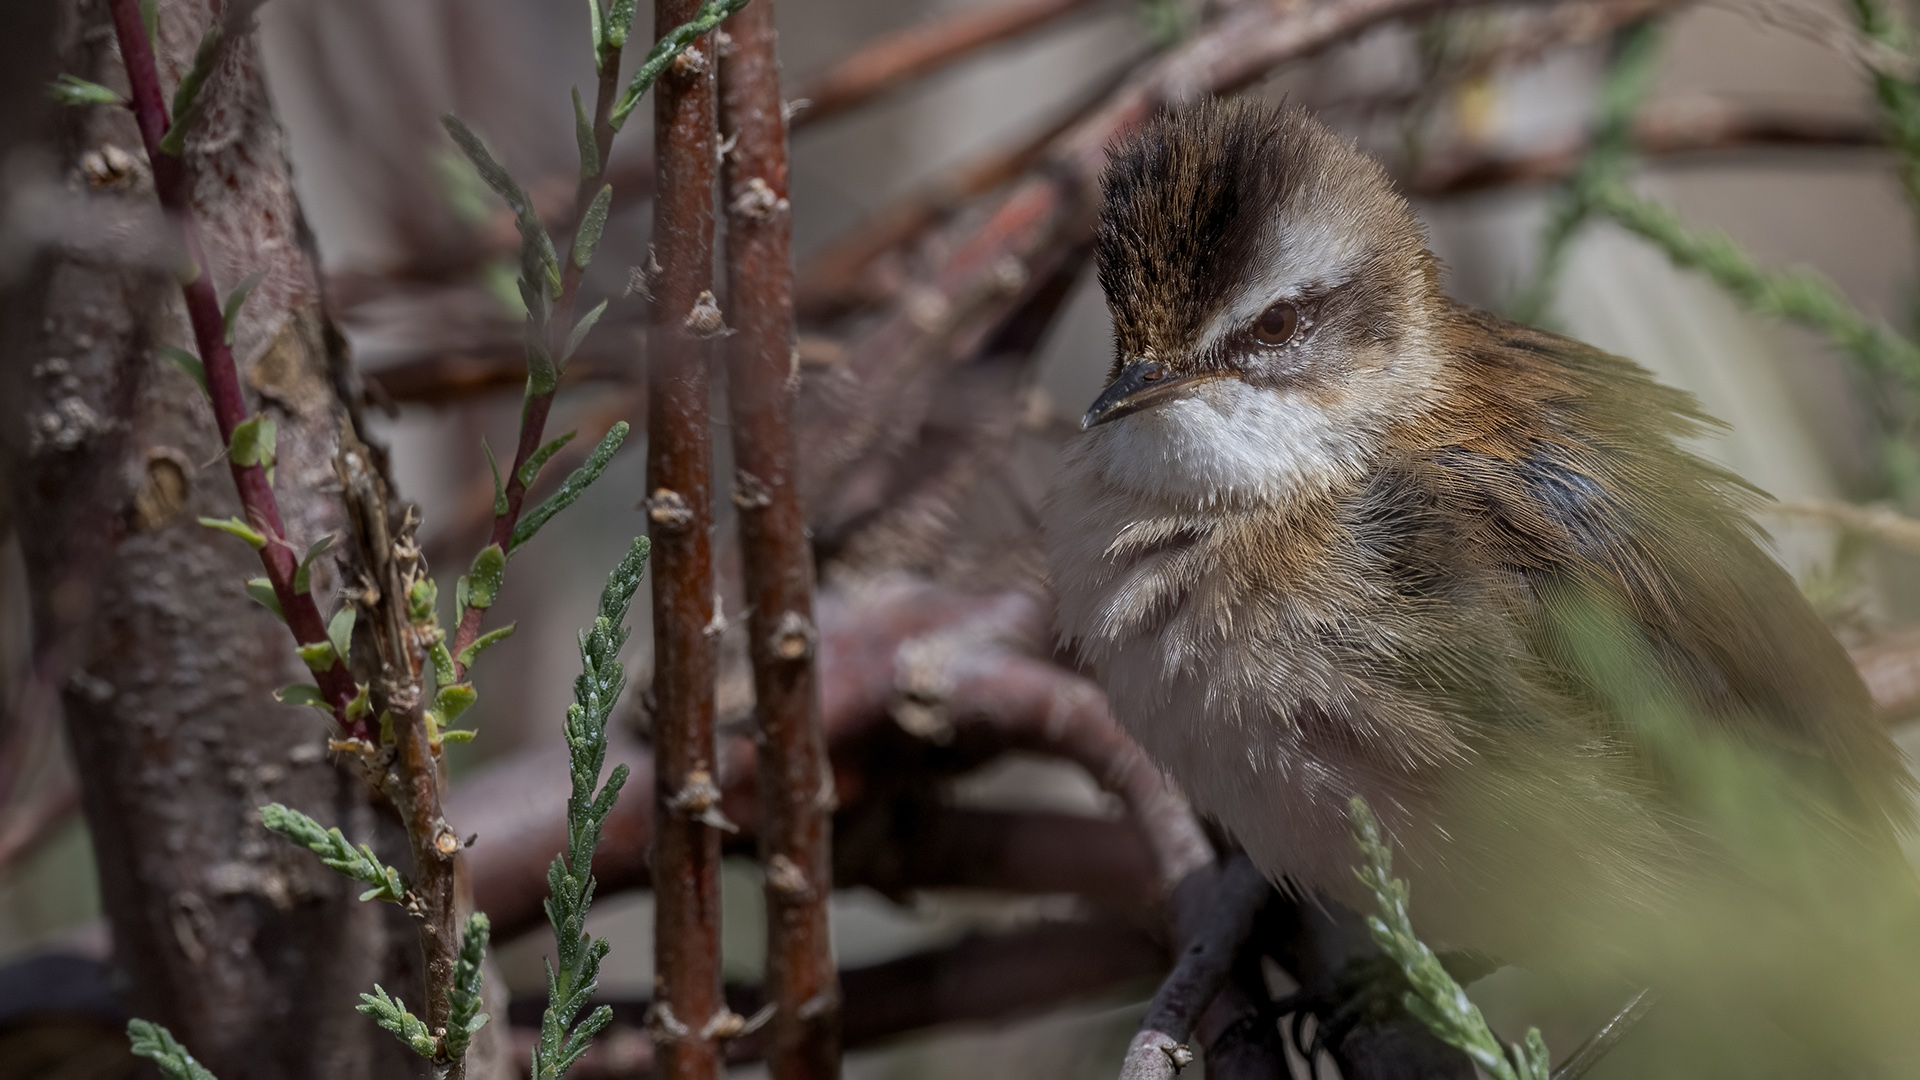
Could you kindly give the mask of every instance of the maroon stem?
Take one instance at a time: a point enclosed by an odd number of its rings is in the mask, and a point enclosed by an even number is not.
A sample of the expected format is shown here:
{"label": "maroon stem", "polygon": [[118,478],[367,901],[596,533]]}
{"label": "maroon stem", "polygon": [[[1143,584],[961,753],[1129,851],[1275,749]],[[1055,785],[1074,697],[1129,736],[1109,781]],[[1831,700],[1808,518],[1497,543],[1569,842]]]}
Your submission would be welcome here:
{"label": "maroon stem", "polygon": [[792,424],[794,319],[786,124],[783,115],[773,9],[770,0],[757,0],[725,23],[732,44],[722,61],[723,122],[733,146],[726,168],[728,290],[734,334],[728,343],[731,430],[737,473],[734,500],[739,509],[757,714],[764,740],[760,763],[760,849],[766,873],[768,933],[766,987],[774,1012],[768,1062],[775,1080],[820,1080],[838,1075],[840,1008],[825,905],[832,886],[830,839],[832,784],[822,729],[814,663],[817,637],[812,610],[812,558],[797,488]]}
{"label": "maroon stem", "polygon": [[[138,0],[108,0],[131,91],[133,111],[149,161],[158,200],[179,229],[192,278],[181,287],[203,368],[221,442],[230,447],[235,429],[248,418],[248,409],[226,333],[225,322],[189,200],[190,179],[183,160],[161,151],[160,143],[170,126],[155,57],[142,22]],[[265,467],[228,462],[248,523],[268,538],[259,556],[295,640],[304,645],[327,642],[326,625],[311,594],[293,587],[299,561],[288,539]],[[349,720],[347,710],[357,693],[356,683],[340,657],[317,675],[318,684],[343,731],[351,738],[372,739],[366,720]]]}
{"label": "maroon stem", "polygon": [[[709,821],[719,777],[713,724],[716,659],[709,631],[715,624],[711,538],[711,448],[709,436],[709,372],[719,317],[713,296],[714,194],[717,166],[716,89],[711,35],[684,52],[654,86],[657,175],[652,242],[659,269],[652,275],[648,333],[648,503],[652,548],[654,648],[652,737],[656,752],[654,866],[657,1001],[654,1022],[661,1074],[671,1080],[717,1080],[724,1065],[718,1035],[730,1015],[723,1000],[719,964],[719,833]],[[700,0],[655,0],[654,27],[665,31],[694,17]]]}

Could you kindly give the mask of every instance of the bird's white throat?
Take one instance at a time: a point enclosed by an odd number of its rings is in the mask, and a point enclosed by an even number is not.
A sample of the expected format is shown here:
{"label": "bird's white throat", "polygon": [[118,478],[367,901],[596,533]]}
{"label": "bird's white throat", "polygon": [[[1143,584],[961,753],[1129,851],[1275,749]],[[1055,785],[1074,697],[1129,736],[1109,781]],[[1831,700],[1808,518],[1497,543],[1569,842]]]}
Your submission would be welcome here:
{"label": "bird's white throat", "polygon": [[1203,509],[1283,503],[1305,496],[1320,494],[1360,477],[1376,433],[1352,415],[1360,410],[1343,408],[1345,391],[1307,392],[1258,388],[1231,377],[1206,380],[1190,395],[1089,430],[1074,456],[1106,486],[1164,505]]}

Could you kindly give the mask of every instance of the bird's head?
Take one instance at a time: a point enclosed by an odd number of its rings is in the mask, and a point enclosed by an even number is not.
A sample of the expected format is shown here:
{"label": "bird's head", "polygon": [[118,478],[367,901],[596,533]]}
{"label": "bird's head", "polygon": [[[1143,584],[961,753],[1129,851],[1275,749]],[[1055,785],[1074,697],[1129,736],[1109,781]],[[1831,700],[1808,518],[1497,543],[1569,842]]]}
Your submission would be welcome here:
{"label": "bird's head", "polygon": [[1423,229],[1377,162],[1297,108],[1210,101],[1162,116],[1114,151],[1103,181],[1105,200],[1098,233],[1099,277],[1112,313],[1116,351],[1109,382],[1082,421],[1111,481],[1207,503],[1282,499],[1360,472],[1388,426],[1419,414],[1437,393],[1438,333],[1448,311]]}

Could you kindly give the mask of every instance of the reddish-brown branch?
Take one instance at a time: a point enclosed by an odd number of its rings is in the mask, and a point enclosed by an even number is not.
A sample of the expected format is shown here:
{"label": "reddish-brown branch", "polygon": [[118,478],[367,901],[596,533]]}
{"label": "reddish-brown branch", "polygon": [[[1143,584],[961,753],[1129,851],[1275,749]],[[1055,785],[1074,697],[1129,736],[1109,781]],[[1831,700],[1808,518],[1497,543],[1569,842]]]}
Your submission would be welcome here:
{"label": "reddish-brown branch", "polygon": [[905,282],[887,279],[880,266],[888,255],[898,252],[959,211],[966,203],[1015,179],[1046,158],[1051,146],[1104,100],[1136,65],[1128,62],[1112,77],[1103,80],[1051,124],[1012,145],[997,149],[943,176],[929,187],[909,195],[883,209],[809,258],[796,277],[796,311],[802,319],[825,319],[859,306],[892,299]]}
{"label": "reddish-brown branch", "polygon": [[815,679],[816,632],[812,604],[812,556],[797,488],[791,419],[796,367],[787,147],[772,0],[757,0],[725,23],[732,44],[721,59],[722,123],[731,144],[723,186],[727,209],[727,291],[733,335],[727,343],[732,441],[736,467],[734,500],[739,512],[757,718],[764,738],[759,754],[760,852],[765,867],[768,929],[766,988],[774,1011],[768,1062],[775,1080],[824,1080],[839,1075],[839,995],[828,927],[827,900],[832,888],[830,817],[834,801]]}
{"label": "reddish-brown branch", "polygon": [[[1652,104],[1635,120],[1635,152],[1641,156],[1657,157],[1743,149],[1871,149],[1885,146],[1885,133],[1874,116],[1856,111],[1785,109],[1716,102]],[[1501,154],[1464,150],[1440,153],[1404,186],[1410,195],[1429,197],[1459,196],[1511,185],[1555,182],[1570,176],[1589,150],[1584,140],[1574,140],[1546,150],[1519,154]]]}
{"label": "reddish-brown branch", "polygon": [[1200,868],[1179,884],[1174,900],[1177,936],[1180,943],[1179,961],[1157,991],[1120,1071],[1121,1080],[1172,1080],[1192,1052],[1185,1045],[1229,977],[1237,952],[1252,930],[1255,918],[1273,890],[1263,875],[1242,853],[1219,865]]}
{"label": "reddish-brown branch", "polygon": [[[709,423],[709,371],[715,338],[723,330],[713,291],[714,195],[717,168],[716,85],[712,35],[685,51],[655,85],[655,187],[653,247],[658,269],[649,276],[647,502],[652,549],[654,647],[652,738],[655,751],[653,865],[656,902],[656,1001],[653,1027],[663,1074],[671,1080],[717,1080],[723,1064],[719,1038],[731,1017],[722,998],[719,961],[719,830],[713,825],[718,771],[713,722],[716,666]],[[663,31],[689,21],[699,8],[698,0],[655,0],[654,25]]]}
{"label": "reddish-brown branch", "polygon": [[1020,0],[983,9],[972,8],[885,36],[839,62],[804,87],[800,96],[809,103],[795,123],[816,123],[859,106],[901,86],[958,62],[986,47],[1029,32],[1092,4],[1092,0]]}
{"label": "reddish-brown branch", "polygon": [[[137,0],[110,0],[110,10],[129,82],[133,111],[147,154],[159,202],[177,227],[193,277],[181,286],[222,444],[231,447],[234,430],[248,419],[248,409],[227,335],[220,299],[216,293],[190,201],[190,179],[183,160],[159,148],[170,124],[154,53],[144,29]],[[245,465],[229,459],[229,466],[248,524],[268,540],[260,550],[263,567],[295,639],[304,646],[327,642],[325,623],[311,594],[294,588],[299,558],[288,538],[265,466],[258,463]],[[340,726],[349,737],[366,738],[371,734],[365,719],[348,719],[348,708],[358,690],[343,660],[338,657],[315,677]]]}

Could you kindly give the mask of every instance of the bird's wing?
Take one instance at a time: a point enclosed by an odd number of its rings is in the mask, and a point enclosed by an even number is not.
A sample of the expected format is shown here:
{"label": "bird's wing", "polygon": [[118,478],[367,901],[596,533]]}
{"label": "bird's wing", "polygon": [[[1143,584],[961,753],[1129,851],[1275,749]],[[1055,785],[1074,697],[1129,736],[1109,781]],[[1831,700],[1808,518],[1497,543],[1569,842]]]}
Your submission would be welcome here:
{"label": "bird's wing", "polygon": [[1492,346],[1474,357],[1478,400],[1462,411],[1473,418],[1437,445],[1429,459],[1448,497],[1465,501],[1475,528],[1474,559],[1488,573],[1520,578],[1521,618],[1538,659],[1573,693],[1628,727],[1646,718],[1621,718],[1622,709],[1677,708],[1738,741],[1789,762],[1847,816],[1905,820],[1908,778],[1849,659],[1787,574],[1763,549],[1750,513],[1765,498],[1736,478],[1685,451],[1678,442],[1709,424],[1690,396],[1660,385],[1635,364],[1569,340],[1475,313]]}

